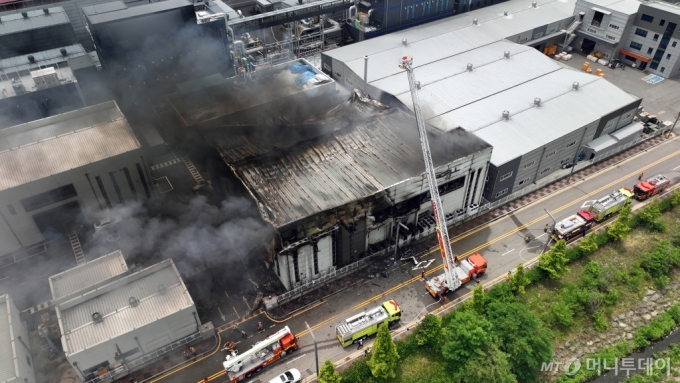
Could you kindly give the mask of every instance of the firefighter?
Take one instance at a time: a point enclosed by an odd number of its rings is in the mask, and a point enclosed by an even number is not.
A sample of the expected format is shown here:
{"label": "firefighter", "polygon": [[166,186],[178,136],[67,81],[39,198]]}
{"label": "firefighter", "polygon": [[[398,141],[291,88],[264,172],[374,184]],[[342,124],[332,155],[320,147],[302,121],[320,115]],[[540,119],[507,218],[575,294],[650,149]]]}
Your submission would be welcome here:
{"label": "firefighter", "polygon": [[549,229],[549,224],[546,223],[545,227],[544,228],[544,232],[547,233]]}
{"label": "firefighter", "polygon": [[203,383],[209,383],[209,379],[207,376],[205,379],[204,377]]}
{"label": "firefighter", "polygon": [[243,338],[247,338],[247,334],[246,334],[245,330],[241,330],[241,337]]}
{"label": "firefighter", "polygon": [[358,341],[358,348],[356,349],[360,349],[363,348],[363,338],[360,338]]}
{"label": "firefighter", "polygon": [[184,349],[183,353],[183,357],[184,355],[185,359],[189,359],[189,355],[186,349],[185,351]]}
{"label": "firefighter", "polygon": [[258,333],[260,333],[264,331],[265,330],[263,324],[260,322],[258,322],[257,325],[257,329]]}
{"label": "firefighter", "polygon": [[447,302],[447,297],[445,296],[443,296],[442,301],[442,305],[445,306]]}
{"label": "firefighter", "polygon": [[192,346],[191,345],[189,349],[190,351],[194,357],[198,355],[197,354],[195,348]]}
{"label": "firefighter", "polygon": [[425,272],[423,268],[421,271],[421,279],[424,280],[425,280]]}
{"label": "firefighter", "polygon": [[640,174],[638,178],[638,180],[642,180],[643,176],[644,176],[644,172],[640,173]]}

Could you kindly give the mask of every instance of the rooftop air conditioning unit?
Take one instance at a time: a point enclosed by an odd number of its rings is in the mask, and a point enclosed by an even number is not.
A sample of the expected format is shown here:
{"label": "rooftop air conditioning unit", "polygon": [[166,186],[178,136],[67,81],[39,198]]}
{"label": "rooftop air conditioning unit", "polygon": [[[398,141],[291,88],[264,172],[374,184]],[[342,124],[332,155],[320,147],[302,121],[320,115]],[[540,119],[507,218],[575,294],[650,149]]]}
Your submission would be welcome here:
{"label": "rooftop air conditioning unit", "polygon": [[95,324],[96,323],[101,323],[103,320],[103,318],[99,312],[96,312],[92,314],[92,318]]}

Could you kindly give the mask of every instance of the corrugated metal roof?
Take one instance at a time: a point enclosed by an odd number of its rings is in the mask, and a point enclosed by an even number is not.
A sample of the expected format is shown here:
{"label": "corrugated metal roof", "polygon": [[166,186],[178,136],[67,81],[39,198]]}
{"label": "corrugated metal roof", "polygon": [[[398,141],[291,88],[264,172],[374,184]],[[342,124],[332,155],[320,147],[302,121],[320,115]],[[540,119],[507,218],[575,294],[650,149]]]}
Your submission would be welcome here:
{"label": "corrugated metal roof", "polygon": [[110,22],[161,12],[183,7],[192,6],[192,3],[186,0],[165,0],[162,1],[136,6],[100,13],[95,13],[86,15],[91,24],[97,24]]}
{"label": "corrugated metal roof", "polygon": [[640,5],[640,1],[634,0],[587,0],[587,3],[607,9],[630,15],[636,14],[638,9]]}
{"label": "corrugated metal roof", "polygon": [[0,36],[8,35],[21,32],[48,27],[57,25],[70,23],[68,16],[62,7],[49,7],[49,13],[45,14],[42,9],[30,11],[21,10],[28,13],[28,17],[24,18],[21,12],[13,13],[5,13],[1,15],[2,22],[0,22]]}
{"label": "corrugated metal roof", "polygon": [[31,64],[28,59],[28,55],[17,56],[0,60],[0,73],[15,73],[24,70],[33,70],[38,69],[42,66],[47,66],[68,61],[71,58],[83,56],[87,56],[87,53],[83,47],[79,44],[64,47],[67,51],[67,56],[63,56],[60,50],[63,48],[59,48],[38,52],[32,53],[29,55],[33,56],[36,62]]}
{"label": "corrugated metal roof", "polygon": [[595,152],[611,147],[617,144],[618,140],[610,135],[606,134],[584,145],[590,148]]}
{"label": "corrugated metal roof", "polygon": [[[503,120],[499,118],[499,121],[475,132],[476,135],[488,142],[494,147],[491,162],[497,166],[505,163],[524,153],[530,152],[582,127],[623,106],[633,102],[638,98],[623,91],[607,81],[600,78],[581,86],[577,92],[570,89],[574,79],[583,75],[578,71],[566,69],[559,70],[564,93],[549,100],[542,100],[541,107],[533,107],[529,105],[527,109],[511,115],[510,120]],[[544,83],[546,87],[556,87],[554,78],[549,78],[549,82]],[[534,95],[526,95],[525,99],[533,100]],[[579,111],[566,114],[565,111]],[[584,74],[591,77],[595,76]]]}
{"label": "corrugated metal roof", "polygon": [[[91,297],[81,302],[66,302],[57,306],[63,331],[62,340],[66,347],[68,356],[88,349],[102,342],[119,336],[185,309],[193,306],[193,302],[176,269],[171,260],[167,260],[139,272],[120,278],[109,285],[101,287],[95,291],[88,293]],[[103,318],[102,323],[93,323],[92,316],[97,311]],[[129,297],[135,297],[139,303],[137,307],[130,307]],[[165,293],[159,293],[159,285],[165,286]]]}
{"label": "corrugated metal roof", "polygon": [[[398,64],[397,60],[404,54],[413,54],[415,67],[433,61],[428,57],[434,57],[460,44],[467,45],[467,39],[473,39],[479,46],[524,32],[568,17],[573,15],[575,0],[546,0],[538,1],[538,8],[531,8],[532,0],[513,0],[418,26],[395,32],[358,43],[328,51],[322,54],[346,62],[358,59],[363,60],[364,55],[369,55],[369,73],[371,69],[371,56],[391,50],[392,63],[390,68],[383,68],[393,72]],[[436,48],[430,51],[422,50],[418,56],[411,49],[416,43],[427,39],[436,39]],[[473,26],[472,21],[476,17],[479,21],[480,26]],[[408,40],[408,47],[401,46],[404,38]],[[363,66],[359,75],[363,79]],[[506,10],[510,16],[503,16]]]}
{"label": "corrugated metal roof", "polygon": [[[424,170],[421,147],[415,120],[409,113],[396,109],[379,114],[370,111],[364,116],[360,106],[347,105],[341,115],[335,115],[319,125],[339,124],[348,121],[349,127],[277,152],[263,147],[256,137],[237,139],[231,130],[220,138],[210,136],[226,161],[239,159],[241,163],[231,163],[246,186],[267,209],[270,221],[279,227],[314,214],[372,195],[409,178],[421,176]],[[446,133],[439,139],[430,139],[431,150],[435,166],[440,166],[489,147],[487,143],[460,129]],[[249,144],[245,146],[235,146],[233,142]],[[244,158],[261,155],[247,162]]]}
{"label": "corrugated metal roof", "polygon": [[644,128],[643,124],[637,122],[633,122],[627,126],[620,129],[614,132],[610,133],[610,135],[618,140],[622,140],[623,139],[634,135],[638,135]]}
{"label": "corrugated metal roof", "polygon": [[0,381],[4,382],[14,378],[17,378],[19,373],[16,368],[15,362],[16,358],[16,353],[14,339],[14,329],[12,328],[10,314],[11,300],[8,295],[2,295],[0,298]]}
{"label": "corrugated metal roof", "polygon": [[126,272],[128,268],[122,252],[118,249],[117,251],[87,262],[84,264],[50,277],[49,281],[53,299],[55,301],[96,285]]}
{"label": "corrugated metal roof", "polygon": [[[141,147],[127,121],[114,102],[109,102],[85,108],[40,120],[0,130],[0,141],[5,147],[0,153],[0,190],[5,190],[88,164],[134,150]],[[17,143],[24,146],[13,147]]]}
{"label": "corrugated metal roof", "polygon": [[680,7],[676,6],[676,5],[664,2],[645,2],[644,4],[649,7],[654,8],[668,12],[674,14],[680,14]]}

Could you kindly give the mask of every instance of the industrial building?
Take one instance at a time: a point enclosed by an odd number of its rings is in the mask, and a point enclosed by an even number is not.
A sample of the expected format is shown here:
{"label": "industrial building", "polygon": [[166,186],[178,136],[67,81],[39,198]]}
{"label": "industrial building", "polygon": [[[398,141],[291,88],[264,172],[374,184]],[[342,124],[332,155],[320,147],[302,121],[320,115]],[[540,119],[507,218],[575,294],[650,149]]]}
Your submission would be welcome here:
{"label": "industrial building", "polygon": [[33,358],[30,347],[28,333],[25,324],[21,322],[20,313],[10,297],[6,294],[0,296],[0,381],[7,383],[37,383],[34,373],[33,366]]}
{"label": "industrial building", "polygon": [[6,58],[68,46],[77,43],[75,35],[68,16],[62,7],[49,7],[41,9],[21,10],[21,12],[0,14],[0,58]]}
{"label": "industrial building", "polygon": [[198,319],[195,306],[173,262],[169,259],[149,267],[135,271],[128,270],[123,255],[118,251],[61,273],[50,278],[57,318],[62,336],[61,343],[68,360],[84,382],[107,373],[115,377],[117,371],[126,376],[135,360],[179,340],[200,332],[202,327]]}
{"label": "industrial building", "polygon": [[78,109],[88,105],[81,87],[86,86],[100,68],[96,52],[87,52],[80,44],[76,44],[15,57],[0,59],[0,86],[2,94],[0,98],[0,129]]}
{"label": "industrial building", "polygon": [[104,210],[118,204],[136,200],[144,201],[151,198],[153,192],[145,159],[140,144],[114,100],[96,105],[0,130],[0,230],[1,254],[7,254],[42,241],[53,233],[69,233],[80,225],[97,221]]}
{"label": "industrial building", "polygon": [[489,143],[493,148],[484,194],[485,201],[492,202],[525,187],[575,161],[584,144],[630,124],[641,100],[627,93],[601,78],[567,68],[539,52],[546,40],[553,44],[563,41],[569,28],[574,28],[578,22],[573,16],[574,2],[551,1],[537,2],[519,0],[486,8],[324,53],[322,57],[323,69],[337,80],[363,88],[364,66],[367,62],[367,92],[377,99],[398,101],[412,109],[411,97],[406,76],[396,65],[396,60],[404,54],[413,55],[416,76],[421,83],[419,95],[426,122],[443,132],[461,128]]}

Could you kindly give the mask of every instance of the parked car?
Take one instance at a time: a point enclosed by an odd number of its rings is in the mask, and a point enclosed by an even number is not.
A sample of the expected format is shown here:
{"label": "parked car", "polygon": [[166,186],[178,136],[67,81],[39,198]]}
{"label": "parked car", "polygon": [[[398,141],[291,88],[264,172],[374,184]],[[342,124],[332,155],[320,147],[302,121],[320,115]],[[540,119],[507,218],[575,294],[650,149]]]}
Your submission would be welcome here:
{"label": "parked car", "polygon": [[95,223],[94,226],[95,230],[97,231],[115,226],[118,223],[122,221],[122,217],[120,216],[115,216],[113,217],[107,217]]}
{"label": "parked car", "polygon": [[294,368],[287,371],[275,378],[269,381],[269,383],[295,383],[300,382],[302,377],[300,371]]}

